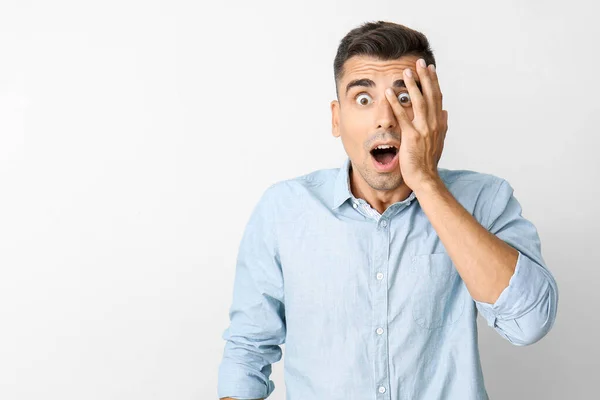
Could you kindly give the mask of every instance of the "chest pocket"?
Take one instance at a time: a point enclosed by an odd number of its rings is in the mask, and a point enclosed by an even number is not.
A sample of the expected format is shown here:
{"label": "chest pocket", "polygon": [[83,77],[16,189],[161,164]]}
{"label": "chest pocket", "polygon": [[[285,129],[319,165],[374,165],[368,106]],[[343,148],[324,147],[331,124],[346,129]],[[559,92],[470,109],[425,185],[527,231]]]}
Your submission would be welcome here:
{"label": "chest pocket", "polygon": [[455,323],[464,312],[465,304],[462,279],[456,270],[448,253],[434,253],[431,254],[413,256],[411,268],[415,284],[411,297],[413,318],[420,327],[427,329],[437,329]]}

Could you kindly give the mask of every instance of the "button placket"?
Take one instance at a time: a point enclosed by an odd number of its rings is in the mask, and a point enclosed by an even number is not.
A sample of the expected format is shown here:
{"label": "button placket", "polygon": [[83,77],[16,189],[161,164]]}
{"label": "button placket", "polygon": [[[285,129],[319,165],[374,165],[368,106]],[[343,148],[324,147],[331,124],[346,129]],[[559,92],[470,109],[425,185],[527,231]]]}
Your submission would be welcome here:
{"label": "button placket", "polygon": [[[388,320],[388,287],[384,282],[384,273],[388,271],[389,247],[389,241],[391,236],[388,228],[390,224],[388,218],[380,218],[373,236],[373,270],[376,278],[379,284],[373,286],[373,321],[375,353],[374,354],[374,370],[378,391],[382,394],[386,392],[386,387],[389,386],[389,351],[386,331]],[[389,400],[389,395],[379,395],[378,399],[384,400]]]}

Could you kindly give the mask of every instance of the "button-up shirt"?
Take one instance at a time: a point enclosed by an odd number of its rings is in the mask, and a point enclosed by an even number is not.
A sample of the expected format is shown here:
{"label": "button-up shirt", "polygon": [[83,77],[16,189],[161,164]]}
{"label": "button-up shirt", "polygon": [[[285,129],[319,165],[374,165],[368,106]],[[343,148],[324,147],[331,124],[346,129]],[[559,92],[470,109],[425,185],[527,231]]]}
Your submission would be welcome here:
{"label": "button-up shirt", "polygon": [[351,193],[349,177],[353,169],[347,157],[341,168],[323,169],[298,177],[277,182],[266,189],[252,212],[242,237],[236,265],[232,303],[229,313],[230,323],[221,337],[226,341],[218,373],[218,396],[245,399],[267,398],[276,388],[270,377],[273,364],[282,358],[281,344],[285,344],[284,376],[287,400],[351,400],[488,399],[479,356],[476,318],[479,313],[491,328],[514,345],[523,346],[536,342],[548,333],[555,321],[558,299],[557,285],[542,256],[540,240],[535,226],[526,219],[508,181],[494,175],[465,170],[438,169],[439,176],[457,201],[484,227],[518,251],[516,268],[509,284],[493,305],[473,299],[413,192],[405,200],[392,204],[381,214]]}

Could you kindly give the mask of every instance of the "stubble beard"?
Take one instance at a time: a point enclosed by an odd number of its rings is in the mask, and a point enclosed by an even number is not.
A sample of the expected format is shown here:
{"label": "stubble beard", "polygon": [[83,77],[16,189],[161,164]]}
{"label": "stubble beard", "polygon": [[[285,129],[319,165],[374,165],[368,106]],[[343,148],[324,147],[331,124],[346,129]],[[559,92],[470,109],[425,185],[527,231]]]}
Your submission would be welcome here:
{"label": "stubble beard", "polygon": [[375,190],[393,190],[399,187],[403,184],[403,179],[401,173],[397,171],[395,171],[388,173],[380,173],[375,170],[373,166],[368,163],[372,163],[371,156],[369,156],[363,166],[358,171],[362,178],[369,186]]}

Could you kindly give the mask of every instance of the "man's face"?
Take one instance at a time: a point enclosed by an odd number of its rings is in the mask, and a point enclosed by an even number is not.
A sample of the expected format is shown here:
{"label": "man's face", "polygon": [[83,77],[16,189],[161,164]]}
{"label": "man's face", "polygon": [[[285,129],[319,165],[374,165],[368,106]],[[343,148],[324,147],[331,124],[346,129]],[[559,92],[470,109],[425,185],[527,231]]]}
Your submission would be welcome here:
{"label": "man's face", "polygon": [[335,137],[341,137],[343,146],[351,161],[353,169],[359,173],[369,186],[376,190],[392,190],[398,188],[403,182],[398,161],[390,172],[379,172],[375,166],[371,151],[377,142],[391,143],[398,148],[401,144],[401,130],[390,104],[385,96],[385,88],[392,87],[411,121],[414,116],[412,104],[403,80],[403,70],[408,68],[412,70],[420,90],[415,64],[420,56],[404,56],[400,59],[384,61],[364,56],[354,56],[344,63],[344,74],[338,87],[339,102],[335,100],[331,102],[332,118],[332,132]]}

